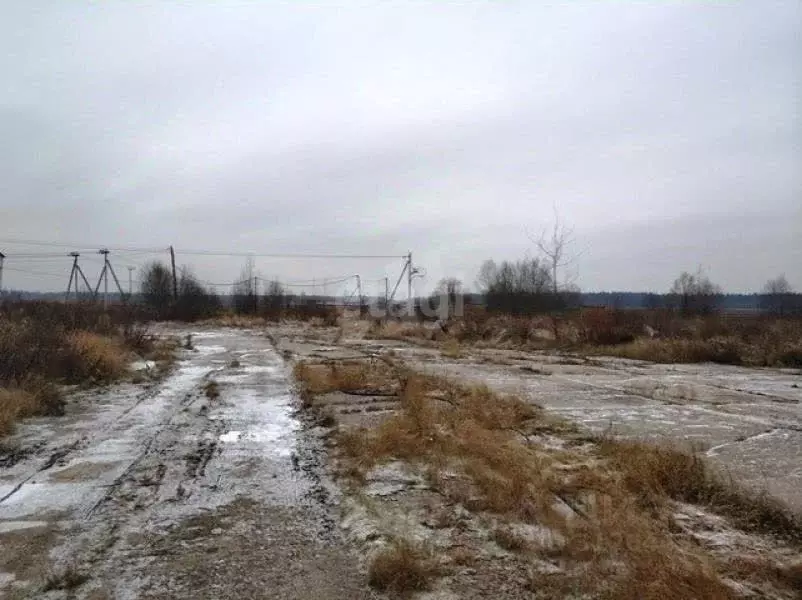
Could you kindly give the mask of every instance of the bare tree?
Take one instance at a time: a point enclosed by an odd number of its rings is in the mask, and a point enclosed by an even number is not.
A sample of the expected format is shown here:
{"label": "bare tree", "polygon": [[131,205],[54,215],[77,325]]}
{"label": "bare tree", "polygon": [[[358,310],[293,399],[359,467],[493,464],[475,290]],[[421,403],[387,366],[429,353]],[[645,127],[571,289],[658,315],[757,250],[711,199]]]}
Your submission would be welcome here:
{"label": "bare tree", "polygon": [[165,316],[172,303],[173,288],[172,275],[171,269],[166,265],[160,262],[157,261],[147,264],[143,269],[141,279],[141,291],[145,304],[155,310],[161,316]]}
{"label": "bare tree", "polygon": [[234,307],[237,313],[254,314],[258,311],[258,299],[256,287],[256,279],[254,275],[254,263],[253,258],[249,256],[246,261],[240,274],[240,280],[234,286]]}
{"label": "bare tree", "polygon": [[573,287],[567,277],[563,277],[563,281],[559,280],[561,271],[576,260],[576,255],[572,253],[571,248],[575,241],[573,228],[562,223],[559,213],[555,206],[554,213],[554,220],[551,230],[544,229],[539,237],[532,240],[547,263],[550,270],[552,291],[556,295],[563,289]]}
{"label": "bare tree", "polygon": [[273,319],[278,320],[281,316],[282,311],[286,308],[286,295],[283,287],[278,280],[274,279],[267,284],[264,294],[263,301],[263,306],[267,317]]}
{"label": "bare tree", "polygon": [[718,307],[722,292],[721,288],[712,282],[699,268],[695,274],[684,272],[675,280],[669,293],[675,298],[679,308],[685,313],[711,313]]}
{"label": "bare tree", "polygon": [[764,293],[768,295],[780,295],[793,293],[793,290],[790,284],[787,280],[784,274],[783,274],[778,277],[767,282],[764,288]]}
{"label": "bare tree", "polygon": [[498,265],[491,258],[482,263],[479,270],[476,281],[476,286],[481,293],[486,293],[492,285],[496,282],[498,274]]}
{"label": "bare tree", "polygon": [[547,264],[538,259],[525,259],[517,262],[504,261],[498,265],[489,260],[484,263],[479,277],[486,304],[489,310],[514,314],[531,314],[552,311],[563,307],[564,294],[554,294],[550,270]]}
{"label": "bare tree", "polygon": [[796,308],[800,302],[792,287],[786,278],[784,274],[770,280],[765,284],[761,304],[764,309],[775,314],[782,316]]}
{"label": "bare tree", "polygon": [[178,285],[179,292],[174,312],[175,318],[186,321],[195,321],[199,319],[211,317],[218,312],[221,307],[220,299],[213,293],[207,290],[186,266],[181,269]]}

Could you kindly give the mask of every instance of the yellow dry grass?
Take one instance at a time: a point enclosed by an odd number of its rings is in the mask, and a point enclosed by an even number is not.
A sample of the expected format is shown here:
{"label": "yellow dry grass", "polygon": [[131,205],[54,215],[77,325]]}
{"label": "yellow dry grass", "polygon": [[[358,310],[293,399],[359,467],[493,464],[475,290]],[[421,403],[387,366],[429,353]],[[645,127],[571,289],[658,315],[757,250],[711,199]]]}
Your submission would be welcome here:
{"label": "yellow dry grass", "polygon": [[265,318],[252,315],[243,315],[231,313],[228,313],[203,321],[204,324],[215,326],[242,328],[254,328],[267,326],[268,322]]}
{"label": "yellow dry grass", "polygon": [[441,345],[441,354],[447,358],[458,359],[464,357],[464,352],[460,343],[455,339],[449,338]]}
{"label": "yellow dry grass", "polygon": [[712,470],[701,457],[667,446],[659,446],[633,441],[602,439],[598,442],[599,454],[607,460],[618,475],[621,484],[642,507],[655,511],[664,507],[667,500],[675,500],[708,507],[717,513],[727,516],[743,530],[771,533],[802,544],[802,521],[779,502],[764,494],[757,494],[742,489],[731,480]]}
{"label": "yellow dry grass", "polygon": [[390,321],[383,323],[378,321],[369,329],[365,335],[366,339],[386,339],[403,341],[409,339],[431,339],[432,332],[422,325],[415,323]]}
{"label": "yellow dry grass", "polygon": [[391,387],[396,383],[393,368],[385,362],[372,360],[366,361],[317,363],[310,363],[300,362],[295,366],[294,371],[295,379],[302,383],[307,392],[313,394],[323,394],[335,391],[351,392],[370,389],[377,390],[385,390]]}
{"label": "yellow dry grass", "polygon": [[72,377],[80,380],[89,379],[97,381],[111,381],[123,375],[125,371],[127,360],[127,354],[119,340],[86,331],[75,331],[67,335],[68,362]]}
{"label": "yellow dry grass", "polygon": [[[744,492],[728,481],[715,476],[700,458],[671,449],[608,439],[580,439],[571,426],[549,418],[542,410],[515,397],[499,396],[485,387],[464,387],[443,379],[402,371],[399,411],[374,427],[342,429],[336,436],[343,474],[353,476],[357,483],[375,465],[392,460],[402,460],[425,467],[430,484],[444,496],[472,510],[489,512],[510,520],[547,526],[557,533],[562,543],[544,548],[528,548],[506,530],[495,532],[500,544],[556,560],[564,567],[559,573],[546,575],[533,570],[531,585],[549,598],[577,592],[591,597],[656,600],[669,597],[685,600],[702,598],[725,599],[737,597],[724,580],[737,572],[718,561],[688,536],[678,535],[672,520],[673,501],[701,504],[734,518],[741,527],[795,537],[802,533],[802,525],[786,511],[768,499]],[[343,384],[341,369],[301,367],[296,370],[313,390],[327,391]],[[586,442],[582,450],[557,450],[539,445],[537,436],[545,431]],[[796,571],[772,563],[763,573],[783,573],[772,578],[781,589],[793,589]],[[364,367],[343,379],[351,389],[371,381]],[[440,477],[445,468],[462,476]]]}
{"label": "yellow dry grass", "polygon": [[369,568],[368,579],[370,585],[380,590],[388,590],[403,594],[429,589],[432,579],[437,576],[439,570],[431,551],[424,547],[405,539],[394,539],[388,547],[377,554],[372,561]]}
{"label": "yellow dry grass", "polygon": [[22,381],[21,384],[8,387],[0,387],[0,437],[12,433],[14,429],[15,422],[28,417],[40,415],[62,415],[64,411],[64,402],[56,385],[41,378],[32,376]]}
{"label": "yellow dry grass", "polygon": [[8,434],[13,432],[15,422],[19,419],[36,414],[38,407],[37,397],[32,393],[19,388],[12,388],[10,389],[0,388],[0,436]]}

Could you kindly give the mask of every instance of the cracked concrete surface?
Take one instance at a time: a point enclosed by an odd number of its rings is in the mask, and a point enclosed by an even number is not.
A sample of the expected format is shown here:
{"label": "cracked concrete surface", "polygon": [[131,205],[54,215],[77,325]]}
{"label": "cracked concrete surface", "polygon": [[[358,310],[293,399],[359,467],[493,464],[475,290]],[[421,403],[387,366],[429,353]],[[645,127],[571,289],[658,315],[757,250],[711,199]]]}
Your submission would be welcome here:
{"label": "cracked concrete surface", "polygon": [[[415,368],[427,372],[485,384],[498,391],[518,394],[595,432],[609,431],[623,437],[668,441],[705,450],[713,463],[746,485],[773,495],[802,514],[802,371],[795,369],[762,369],[710,364],[686,364],[668,365],[606,357],[587,358],[549,353],[490,349],[464,348],[460,358],[448,358],[437,349],[398,341],[354,339],[343,340],[347,352],[378,353],[391,352]],[[281,343],[292,346],[289,338]]]}

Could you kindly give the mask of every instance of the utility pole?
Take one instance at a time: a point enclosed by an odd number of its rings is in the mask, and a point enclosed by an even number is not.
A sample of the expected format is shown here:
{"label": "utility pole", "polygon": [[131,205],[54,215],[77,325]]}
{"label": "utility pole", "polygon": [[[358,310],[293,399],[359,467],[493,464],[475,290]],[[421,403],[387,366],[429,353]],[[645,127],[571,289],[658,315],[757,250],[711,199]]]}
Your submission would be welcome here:
{"label": "utility pole", "polygon": [[81,254],[77,252],[71,252],[69,256],[73,257],[73,264],[70,275],[70,279],[68,283],[67,291],[65,301],[69,300],[72,285],[74,280],[74,290],[76,299],[80,299],[79,293],[79,275],[86,286],[87,292],[91,292],[92,288],[78,263],[78,258]]}
{"label": "utility pole", "polygon": [[413,267],[412,258],[412,254],[413,253],[409,252],[407,258],[407,273],[408,295],[408,316],[413,318],[414,314],[414,302],[412,290]]}
{"label": "utility pole", "polygon": [[5,258],[5,254],[1,252],[0,253],[0,296],[2,296],[3,292],[2,282],[3,276],[3,267]]}
{"label": "utility pole", "polygon": [[102,280],[104,283],[104,295],[103,302],[104,310],[106,310],[108,306],[108,276],[110,272],[113,277],[121,298],[121,299],[125,299],[124,293],[114,270],[108,258],[109,250],[104,248],[98,251],[98,253],[104,256],[104,265],[99,277],[98,282],[93,295],[96,298]]}
{"label": "utility pole", "polygon": [[384,307],[385,311],[385,317],[389,316],[389,277],[386,276],[384,279],[385,285],[385,303]]}
{"label": "utility pole", "polygon": [[132,296],[133,284],[132,274],[135,269],[136,268],[132,266],[128,266],[127,268],[129,272],[129,300]]}
{"label": "utility pole", "polygon": [[176,268],[175,259],[175,253],[172,244],[169,249],[170,250],[171,260],[172,275],[173,285],[173,297],[174,301],[177,301],[178,295],[178,288]]}
{"label": "utility pole", "polygon": [[356,277],[357,283],[357,291],[359,311],[359,315],[362,316],[362,306],[363,304],[362,293],[361,278],[357,273]]}

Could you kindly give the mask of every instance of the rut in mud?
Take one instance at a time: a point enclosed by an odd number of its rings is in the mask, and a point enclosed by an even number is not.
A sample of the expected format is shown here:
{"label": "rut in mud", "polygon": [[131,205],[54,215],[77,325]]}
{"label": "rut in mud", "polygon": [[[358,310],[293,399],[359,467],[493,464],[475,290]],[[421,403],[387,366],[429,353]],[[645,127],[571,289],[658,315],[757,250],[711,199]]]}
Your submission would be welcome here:
{"label": "rut in mud", "polygon": [[66,418],[37,420],[22,427],[0,476],[0,583],[7,592],[29,597],[64,594],[57,588],[76,587],[70,592],[77,598],[309,598],[372,597],[357,566],[358,561],[339,539],[333,512],[332,489],[318,464],[321,441],[295,417],[295,403],[284,363],[264,335],[234,330],[193,331],[194,349],[184,351],[175,373],[146,390],[130,385],[117,386],[103,393],[85,394],[74,403]]}

